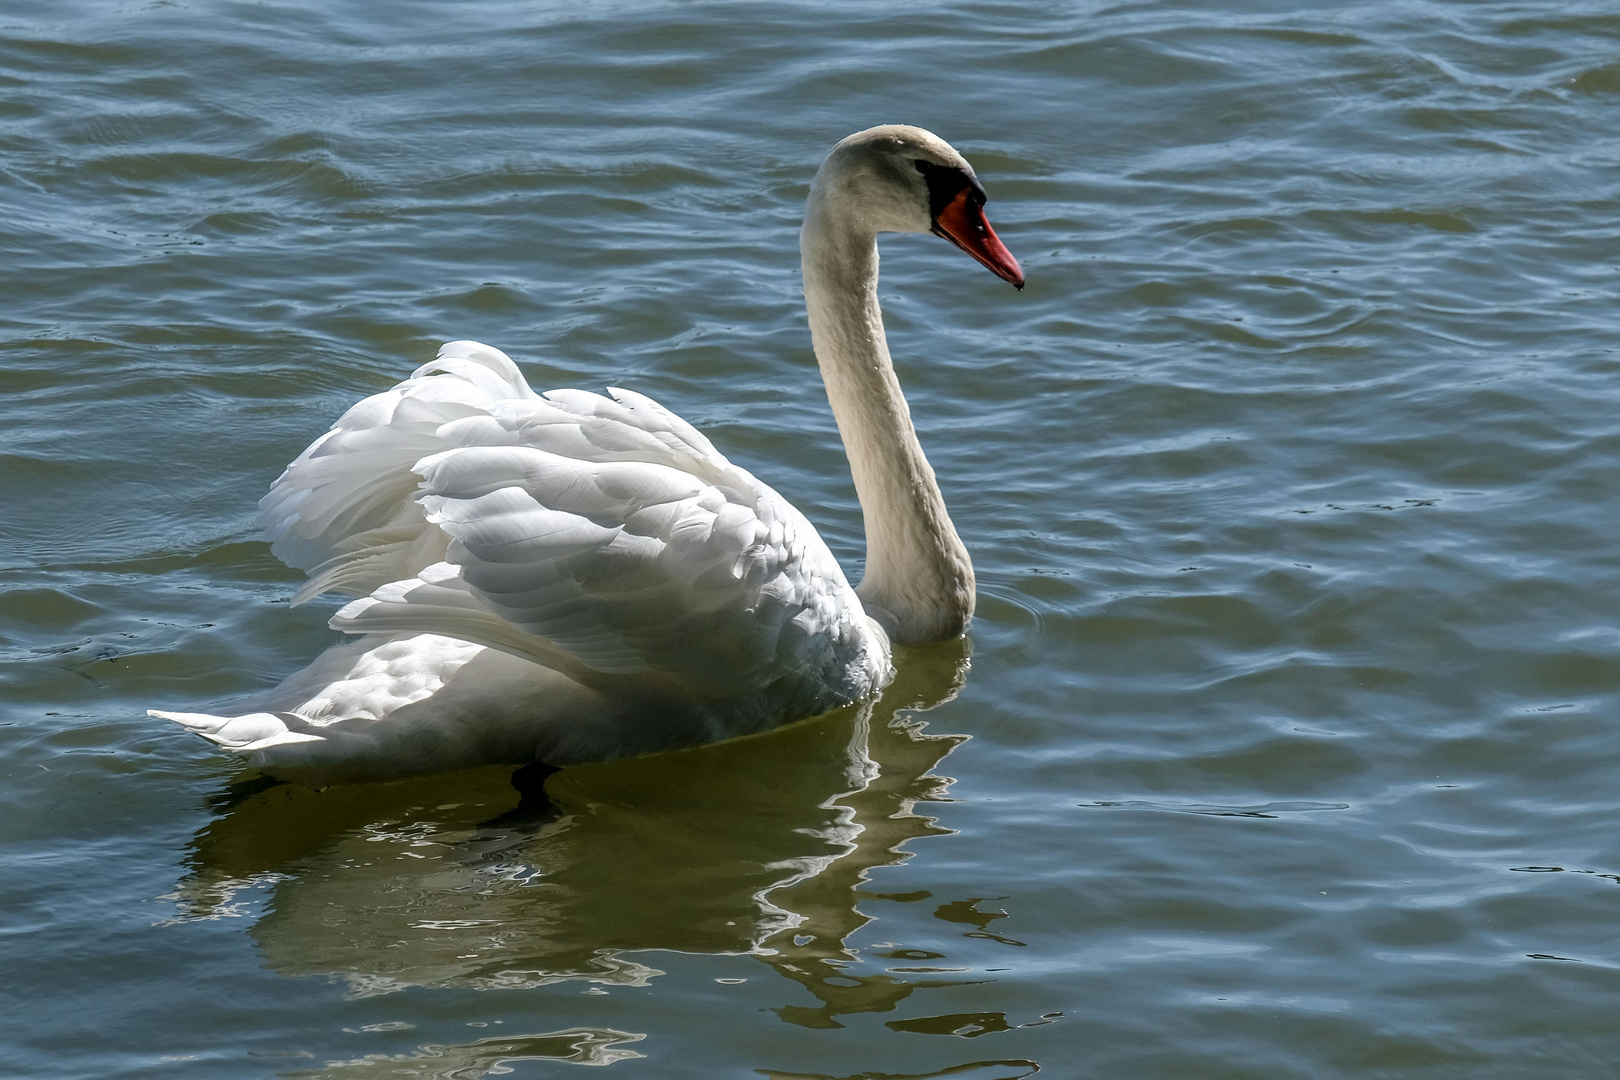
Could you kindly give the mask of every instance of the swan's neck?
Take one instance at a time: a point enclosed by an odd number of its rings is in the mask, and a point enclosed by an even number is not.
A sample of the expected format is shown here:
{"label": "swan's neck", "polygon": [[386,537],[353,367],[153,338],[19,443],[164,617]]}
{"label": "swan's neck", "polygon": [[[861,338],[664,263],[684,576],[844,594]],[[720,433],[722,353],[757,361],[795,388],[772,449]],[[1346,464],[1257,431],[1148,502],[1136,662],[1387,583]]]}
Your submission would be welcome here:
{"label": "swan's neck", "polygon": [[828,200],[813,192],[801,241],[805,293],[814,348],[846,452],[864,517],[867,548],[865,575],[856,590],[867,610],[898,644],[919,644],[962,635],[974,610],[974,576],[969,557],[948,515],[935,475],[921,448],[888,351],[877,296],[878,256],[874,233],[845,224],[851,217],[829,211]]}

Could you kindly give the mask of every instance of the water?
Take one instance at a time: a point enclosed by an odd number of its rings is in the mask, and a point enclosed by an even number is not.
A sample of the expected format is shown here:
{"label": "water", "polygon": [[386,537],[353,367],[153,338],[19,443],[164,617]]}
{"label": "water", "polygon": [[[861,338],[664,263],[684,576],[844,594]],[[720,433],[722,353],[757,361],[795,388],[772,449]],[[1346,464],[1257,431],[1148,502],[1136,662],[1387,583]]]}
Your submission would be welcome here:
{"label": "water", "polygon": [[[555,1077],[582,1063],[640,1077],[1539,1078],[1612,1074],[1620,994],[1620,569],[1613,533],[1620,441],[1615,294],[1620,283],[1620,20],[1607,3],[1107,4],[102,4],[12,1],[0,15],[1,639],[7,660],[0,727],[0,1059],[15,1077]],[[991,193],[990,214],[1030,277],[1022,295],[928,236],[885,242],[883,292],[902,381],[981,582],[972,642],[911,653],[883,701],[729,745],[562,772],[551,785],[564,817],[542,829],[487,824],[517,801],[497,768],[393,785],[267,790],[230,804],[239,766],[142,710],[194,705],[269,685],[330,644],[330,601],[289,610],[295,580],[255,534],[254,503],[281,467],[354,399],[392,384],[448,338],[477,337],[512,352],[538,385],[629,386],[660,398],[805,509],[852,568],[861,554],[853,494],[809,354],[797,282],[796,225],[824,149],[851,130],[892,119],[930,126],[967,152]]]}

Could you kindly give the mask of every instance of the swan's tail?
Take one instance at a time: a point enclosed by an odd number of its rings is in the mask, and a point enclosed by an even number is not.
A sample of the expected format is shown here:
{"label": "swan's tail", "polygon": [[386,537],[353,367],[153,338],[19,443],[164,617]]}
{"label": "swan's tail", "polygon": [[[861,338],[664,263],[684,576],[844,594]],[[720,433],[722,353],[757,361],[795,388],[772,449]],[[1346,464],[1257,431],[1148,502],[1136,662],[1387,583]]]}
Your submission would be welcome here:
{"label": "swan's tail", "polygon": [[339,781],[386,779],[434,770],[420,752],[387,754],[385,740],[378,740],[376,731],[366,732],[367,721],[361,721],[361,731],[349,730],[341,723],[324,729],[291,712],[254,711],[232,716],[148,709],[148,715],[170,721],[244,759],[246,765],[282,780],[294,780],[317,786]]}
{"label": "swan's tail", "polygon": [[220,707],[222,714],[149,709],[149,715],[171,721],[245,760],[245,764],[276,777],[318,785],[357,780],[382,780],[491,763],[565,762],[608,758],[643,749],[618,709],[563,674],[502,652],[444,636],[424,634],[393,637],[372,634],[339,643],[274,689]]}
{"label": "swan's tail", "polygon": [[322,736],[295,729],[289,725],[287,716],[264,712],[256,712],[233,717],[196,713],[149,710],[147,715],[176,722],[189,731],[235,753],[246,756],[275,747],[307,742],[322,742]]}

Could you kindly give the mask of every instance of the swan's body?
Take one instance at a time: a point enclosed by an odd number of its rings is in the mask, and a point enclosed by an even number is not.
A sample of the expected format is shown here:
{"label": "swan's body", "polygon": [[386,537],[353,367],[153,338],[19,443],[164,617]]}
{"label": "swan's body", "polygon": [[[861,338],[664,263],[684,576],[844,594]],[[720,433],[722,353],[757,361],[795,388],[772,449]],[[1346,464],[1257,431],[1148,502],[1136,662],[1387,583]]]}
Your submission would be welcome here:
{"label": "swan's body", "polygon": [[358,597],[332,618],[333,627],[359,635],[229,716],[159,712],[274,774],[320,780],[397,775],[490,762],[565,764],[712,741],[851,703],[878,691],[891,677],[891,643],[916,644],[962,635],[973,612],[973,571],[919,445],[888,354],[876,297],[877,231],[937,231],[1020,287],[1023,276],[982,217],[983,192],[959,153],[921,129],[891,126],[861,132],[835,146],[812,187],[801,245],[812,338],[866,518],[867,576],[853,589],[813,526],[780,495],[722,456],[703,435],[647,397],[616,389],[609,398],[572,389],[536,395],[506,354],[474,342],[454,342],[399,386],[358,403],[289,467],[261,503],[261,520],[280,559],[311,574],[294,603],[331,590]]}

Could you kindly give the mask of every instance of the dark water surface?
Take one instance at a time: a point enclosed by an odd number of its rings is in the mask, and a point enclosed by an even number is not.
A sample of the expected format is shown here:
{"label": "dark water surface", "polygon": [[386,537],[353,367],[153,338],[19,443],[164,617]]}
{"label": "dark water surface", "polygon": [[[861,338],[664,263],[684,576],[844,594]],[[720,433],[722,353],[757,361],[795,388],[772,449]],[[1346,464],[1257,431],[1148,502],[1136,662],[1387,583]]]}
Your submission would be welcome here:
{"label": "dark water surface", "polygon": [[[1279,4],[29,3],[0,11],[0,646],[0,1073],[25,1077],[555,1077],[582,1063],[645,1078],[1531,1078],[1620,1076],[1620,406],[1620,17],[1612,2]],[[797,275],[797,224],[813,168],[837,137],[893,119],[930,126],[967,152],[991,193],[991,215],[1030,277],[1019,295],[932,237],[889,239],[882,286],[901,379],[981,581],[973,641],[909,654],[881,702],[728,745],[559,773],[553,823],[489,823],[517,802],[499,768],[392,785],[225,794],[240,765],[142,710],[191,707],[274,683],[331,643],[330,601],[290,610],[295,580],[256,535],[254,504],[282,466],[356,398],[392,384],[452,337],[506,348],[540,386],[632,386],[674,408],[806,510],[855,569],[859,514],[808,348]]]}

